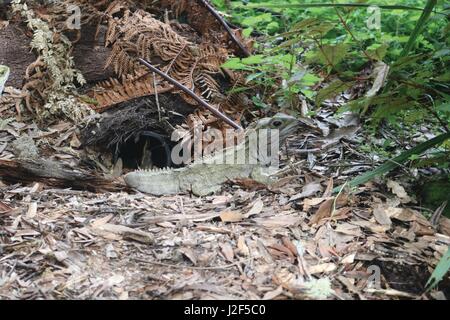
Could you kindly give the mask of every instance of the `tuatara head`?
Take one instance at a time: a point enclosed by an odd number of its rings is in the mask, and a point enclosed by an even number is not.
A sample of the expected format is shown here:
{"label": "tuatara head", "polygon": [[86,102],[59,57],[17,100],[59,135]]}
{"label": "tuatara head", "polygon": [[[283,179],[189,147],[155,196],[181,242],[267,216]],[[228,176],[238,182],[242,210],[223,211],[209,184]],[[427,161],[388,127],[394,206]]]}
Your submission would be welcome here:
{"label": "tuatara head", "polygon": [[312,129],[317,129],[311,120],[305,118],[299,119],[289,115],[281,113],[278,113],[272,117],[264,118],[257,121],[253,128],[256,130],[263,129],[274,129],[279,130],[279,135],[281,140],[283,140],[291,134],[300,126],[305,126]]}

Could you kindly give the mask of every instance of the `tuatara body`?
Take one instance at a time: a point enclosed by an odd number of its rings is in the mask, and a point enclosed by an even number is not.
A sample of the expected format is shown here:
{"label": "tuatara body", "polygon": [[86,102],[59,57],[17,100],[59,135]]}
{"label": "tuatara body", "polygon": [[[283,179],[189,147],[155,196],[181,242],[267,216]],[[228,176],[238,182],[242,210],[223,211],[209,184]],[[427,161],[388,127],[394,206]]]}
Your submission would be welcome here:
{"label": "tuatara body", "polygon": [[[294,117],[283,114],[278,114],[270,118],[261,119],[252,125],[247,129],[242,143],[224,150],[220,153],[204,158],[199,161],[195,161],[186,167],[174,169],[138,170],[125,175],[124,179],[127,185],[139,191],[155,195],[167,195],[190,192],[198,196],[202,196],[210,194],[220,190],[222,184],[227,181],[236,179],[251,178],[261,183],[267,184],[271,181],[270,174],[273,170],[266,161],[268,159],[257,159],[262,155],[257,152],[248,152],[251,132],[258,133],[261,129],[278,130],[279,145],[302,123],[312,127],[312,124],[304,120],[299,120]],[[236,154],[244,149],[247,155],[247,159],[243,162],[230,162],[223,159],[236,159]],[[265,140],[270,143],[270,138]]]}

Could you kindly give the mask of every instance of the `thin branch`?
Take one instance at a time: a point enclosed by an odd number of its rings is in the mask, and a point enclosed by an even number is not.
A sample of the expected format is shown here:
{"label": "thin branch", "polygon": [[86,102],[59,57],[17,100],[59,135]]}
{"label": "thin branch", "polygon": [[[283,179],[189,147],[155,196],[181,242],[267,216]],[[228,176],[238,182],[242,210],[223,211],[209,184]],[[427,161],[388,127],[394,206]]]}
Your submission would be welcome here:
{"label": "thin branch", "polygon": [[194,92],[179,82],[168,75],[164,73],[152,65],[147,61],[141,58],[137,59],[153,72],[157,74],[167,81],[169,82],[180,90],[187,94],[202,106],[208,110],[217,117],[221,119],[228,124],[234,128],[238,130],[243,130],[242,127],[227,116],[209,104],[201,98],[197,96]]}
{"label": "thin branch", "polygon": [[216,19],[225,29],[231,38],[233,42],[237,45],[242,52],[245,57],[249,57],[251,54],[248,50],[241,42],[236,36],[231,29],[228,24],[212,6],[205,0],[198,0],[200,3],[204,5],[207,9]]}
{"label": "thin branch", "polygon": [[240,261],[232,263],[227,265],[208,267],[201,267],[193,266],[181,265],[165,263],[156,261],[148,260],[137,258],[133,258],[133,260],[139,262],[149,264],[157,265],[171,268],[184,269],[205,270],[219,270],[228,269],[236,267],[241,263],[246,263],[244,262],[249,261],[252,259],[248,259],[245,261]]}
{"label": "thin branch", "polygon": [[341,23],[345,29],[351,37],[358,45],[366,57],[367,57],[369,61],[372,61],[374,59],[370,57],[366,50],[364,50],[362,44],[361,46],[361,42],[357,39],[353,33],[345,20],[340,13],[338,9],[339,8],[335,8],[336,13]]}

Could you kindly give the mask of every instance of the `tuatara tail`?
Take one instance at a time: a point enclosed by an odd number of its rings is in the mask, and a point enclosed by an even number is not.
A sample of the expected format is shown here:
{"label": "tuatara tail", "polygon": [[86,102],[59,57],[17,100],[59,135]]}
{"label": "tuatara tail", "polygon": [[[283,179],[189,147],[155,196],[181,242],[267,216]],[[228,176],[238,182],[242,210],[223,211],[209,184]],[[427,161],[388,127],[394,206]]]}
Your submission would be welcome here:
{"label": "tuatara tail", "polygon": [[127,174],[124,178],[125,181],[128,186],[141,192],[159,196],[164,195],[172,194],[176,194],[182,191],[180,188],[179,177],[178,179],[180,169],[157,169],[153,170],[138,170]]}

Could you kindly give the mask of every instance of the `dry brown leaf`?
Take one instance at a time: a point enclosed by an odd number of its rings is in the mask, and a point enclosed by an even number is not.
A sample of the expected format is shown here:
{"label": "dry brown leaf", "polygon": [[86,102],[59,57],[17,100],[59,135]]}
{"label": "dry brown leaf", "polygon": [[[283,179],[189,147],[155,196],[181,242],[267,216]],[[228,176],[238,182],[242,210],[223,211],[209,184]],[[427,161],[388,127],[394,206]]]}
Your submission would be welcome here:
{"label": "dry brown leaf", "polygon": [[341,223],[339,224],[338,224],[335,230],[336,232],[356,237],[361,237],[363,234],[360,227],[349,223]]}
{"label": "dry brown leaf", "polygon": [[270,264],[274,262],[274,260],[273,258],[266,247],[261,240],[259,240],[258,238],[257,243],[258,250],[260,254],[264,259],[267,264]]}
{"label": "dry brown leaf", "polygon": [[302,192],[298,194],[291,197],[289,201],[291,202],[312,196],[320,192],[322,192],[323,189],[320,183],[320,182],[315,181],[307,184],[302,188]]}
{"label": "dry brown leaf", "polygon": [[153,235],[149,233],[138,230],[133,229],[125,226],[119,225],[110,224],[106,223],[93,228],[95,233],[97,231],[110,233],[121,236],[125,239],[129,239],[144,243],[149,244],[153,243]]}
{"label": "dry brown leaf", "polygon": [[305,199],[303,203],[303,209],[306,213],[307,212],[313,207],[316,206],[329,199],[330,198],[314,198],[310,199]]}
{"label": "dry brown leaf", "polygon": [[75,133],[74,134],[73,132],[72,137],[70,141],[70,145],[71,147],[76,149],[80,147],[81,146],[81,142],[80,141]]}
{"label": "dry brown leaf", "polygon": [[334,271],[338,268],[337,267],[334,263],[325,263],[323,264],[316,265],[314,266],[310,266],[308,269],[309,273],[313,275],[316,274],[329,273]]}
{"label": "dry brown leaf", "polygon": [[352,208],[348,207],[344,207],[339,209],[338,209],[334,212],[332,214],[331,218],[334,220],[340,220],[347,219],[352,211]]}
{"label": "dry brown leaf", "polygon": [[221,249],[221,251],[227,261],[232,262],[234,261],[234,252],[232,247],[229,243],[225,243],[219,245]]}
{"label": "dry brown leaf", "polygon": [[298,215],[292,214],[287,214],[285,215],[281,215],[273,217],[263,218],[254,218],[253,220],[258,224],[264,226],[268,228],[287,227],[297,225],[300,221]]}
{"label": "dry brown leaf", "polygon": [[264,204],[262,200],[259,199],[255,201],[252,207],[249,212],[245,215],[246,218],[250,217],[254,215],[257,215],[262,212],[262,210],[264,206]]}
{"label": "dry brown leaf", "polygon": [[400,199],[401,203],[407,204],[405,203],[410,203],[412,200],[408,195],[405,190],[399,183],[392,180],[389,180],[387,183],[387,187]]}
{"label": "dry brown leaf", "polygon": [[340,262],[342,264],[353,264],[355,260],[356,254],[357,253],[353,253],[351,254],[350,254],[344,257]]}
{"label": "dry brown leaf", "polygon": [[32,219],[36,217],[37,213],[37,202],[31,202],[29,206],[26,214],[26,218],[28,219]]}
{"label": "dry brown leaf", "polygon": [[387,232],[390,228],[390,226],[385,226],[376,224],[369,221],[366,221],[361,220],[357,221],[352,221],[351,223],[356,225],[367,229],[375,233],[383,233]]}
{"label": "dry brown leaf", "polygon": [[241,212],[227,210],[227,211],[222,212],[220,215],[220,217],[222,221],[227,223],[238,222],[242,221],[244,217]]}
{"label": "dry brown leaf", "polygon": [[92,222],[91,223],[91,227],[94,228],[98,228],[107,223],[113,218],[113,213],[102,218],[97,219]]}
{"label": "dry brown leaf", "polygon": [[319,223],[322,219],[330,217],[331,215],[334,202],[334,199],[329,199],[322,203],[321,205],[314,215],[311,217],[309,225],[313,225]]}
{"label": "dry brown leaf", "polygon": [[373,211],[373,212],[375,219],[378,223],[382,225],[391,226],[392,224],[392,222],[388,215],[386,213],[383,207],[381,206],[377,206]]}
{"label": "dry brown leaf", "polygon": [[283,237],[282,241],[285,247],[286,247],[291,251],[294,256],[298,256],[298,254],[297,247],[293,244],[291,240],[286,237]]}
{"label": "dry brown leaf", "polygon": [[366,300],[356,286],[347,278],[343,276],[338,276],[337,279],[351,292],[358,295],[361,300]]}
{"label": "dry brown leaf", "polygon": [[328,181],[327,187],[322,197],[326,198],[327,197],[331,197],[333,192],[334,185],[334,181],[333,178],[330,178],[329,183]]}
{"label": "dry brown leaf", "polygon": [[279,251],[284,253],[289,256],[293,258],[294,256],[294,255],[291,250],[290,250],[286,247],[282,245],[278,244],[271,244],[273,245],[269,245],[268,247]]}
{"label": "dry brown leaf", "polygon": [[195,229],[207,232],[225,234],[230,234],[234,233],[230,230],[225,228],[212,226],[202,225],[198,226]]}
{"label": "dry brown leaf", "polygon": [[0,214],[3,214],[11,212],[13,209],[9,206],[1,201],[0,202]]}
{"label": "dry brown leaf", "polygon": [[198,258],[194,251],[190,248],[187,247],[179,249],[179,252],[189,259],[195,267],[197,264]]}
{"label": "dry brown leaf", "polygon": [[418,211],[407,208],[396,208],[390,207],[385,209],[387,215],[392,219],[392,218],[405,222],[409,222],[416,221],[421,224],[425,226],[431,226],[431,223],[419,212]]}
{"label": "dry brown leaf", "polygon": [[439,222],[439,232],[447,236],[450,236],[450,219],[445,217],[441,217],[440,221]]}
{"label": "dry brown leaf", "polygon": [[283,293],[283,287],[280,285],[278,288],[272,291],[267,292],[262,299],[263,300],[272,300],[279,296]]}
{"label": "dry brown leaf", "polygon": [[436,232],[432,226],[430,225],[424,225],[415,221],[413,222],[412,222],[410,230],[417,236],[432,235],[434,235]]}
{"label": "dry brown leaf", "polygon": [[366,97],[372,97],[376,95],[381,89],[385,84],[389,73],[390,67],[390,66],[385,63],[381,61],[378,61],[375,65],[375,67],[371,75],[374,79],[374,82],[372,88],[366,93]]}
{"label": "dry brown leaf", "polygon": [[248,256],[250,253],[250,251],[246,243],[245,237],[243,236],[239,236],[237,244],[238,249],[240,254],[244,256]]}
{"label": "dry brown leaf", "polygon": [[239,178],[234,180],[234,183],[242,188],[242,189],[247,190],[257,191],[258,190],[263,190],[267,188],[267,186],[266,185],[256,181],[254,179],[248,178]]}

